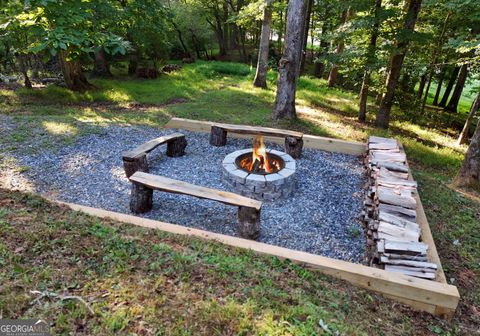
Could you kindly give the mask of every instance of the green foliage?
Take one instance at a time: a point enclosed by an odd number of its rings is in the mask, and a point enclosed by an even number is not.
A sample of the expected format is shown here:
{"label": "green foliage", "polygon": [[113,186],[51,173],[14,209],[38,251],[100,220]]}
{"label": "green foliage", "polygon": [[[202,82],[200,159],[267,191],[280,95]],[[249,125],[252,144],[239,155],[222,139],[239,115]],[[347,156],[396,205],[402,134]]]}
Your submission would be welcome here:
{"label": "green foliage", "polygon": [[208,77],[213,76],[227,75],[242,76],[246,76],[252,73],[250,67],[244,64],[238,63],[213,62],[212,62],[208,62],[210,63],[205,63],[197,67],[197,71]]}

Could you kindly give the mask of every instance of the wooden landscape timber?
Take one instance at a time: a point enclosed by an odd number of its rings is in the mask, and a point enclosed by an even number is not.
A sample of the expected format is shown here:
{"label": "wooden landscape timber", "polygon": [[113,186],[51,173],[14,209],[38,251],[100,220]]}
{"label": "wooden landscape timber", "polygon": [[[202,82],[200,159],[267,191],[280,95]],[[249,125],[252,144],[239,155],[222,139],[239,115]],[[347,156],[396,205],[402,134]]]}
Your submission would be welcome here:
{"label": "wooden landscape timber", "polygon": [[147,228],[156,229],[175,234],[191,236],[217,242],[234,247],[252,250],[259,253],[277,257],[281,259],[287,259],[316,271],[344,280],[354,285],[377,292],[385,296],[406,304],[417,310],[428,312],[435,315],[451,318],[455,312],[459,299],[457,287],[441,282],[421,279],[398,273],[390,272],[363,265],[325,257],[317,255],[240,238],[187,227],[105,210],[81,205],[56,201],[56,203],[63,204],[74,210],[102,218],[106,218]]}
{"label": "wooden landscape timber", "polygon": [[[366,143],[355,142],[304,134],[302,138],[304,148],[318,149],[332,152],[356,155],[363,155],[366,151]],[[165,128],[176,129],[183,129],[197,132],[210,133],[212,125],[217,124],[213,122],[178,118],[172,118],[165,126]],[[265,136],[266,141],[282,145],[285,141],[281,138],[269,136]],[[253,139],[254,135],[248,134],[233,133],[229,136],[236,138]]]}

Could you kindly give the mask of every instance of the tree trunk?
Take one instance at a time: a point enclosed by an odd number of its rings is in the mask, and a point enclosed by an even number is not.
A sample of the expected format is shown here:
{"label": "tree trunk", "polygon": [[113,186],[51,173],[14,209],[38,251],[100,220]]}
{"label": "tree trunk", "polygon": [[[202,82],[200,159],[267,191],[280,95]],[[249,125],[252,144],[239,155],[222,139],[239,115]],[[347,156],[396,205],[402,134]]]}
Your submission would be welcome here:
{"label": "tree trunk", "polygon": [[61,67],[65,83],[70,90],[77,91],[85,91],[93,88],[94,86],[88,82],[82,71],[80,61],[76,60],[67,60],[66,52],[60,51],[58,54]]}
{"label": "tree trunk", "polygon": [[17,56],[17,59],[19,67],[20,72],[23,74],[24,78],[24,84],[25,88],[32,89],[32,85],[30,80],[28,74],[27,68],[25,64],[25,58],[24,60],[25,55],[21,54]]}
{"label": "tree trunk", "polygon": [[[394,95],[406,53],[409,42],[409,40],[402,40],[397,41],[397,47],[395,53],[391,58],[391,60],[387,80],[386,91],[382,99],[376,118],[376,125],[383,128],[388,128],[389,124],[391,108],[393,104]],[[417,17],[420,10],[422,0],[411,0],[408,6],[408,9],[403,27],[404,32],[403,36],[408,35],[413,33]]]}
{"label": "tree trunk", "polygon": [[417,99],[420,101],[423,95],[426,81],[426,74],[423,74],[420,78],[419,89],[418,87],[417,95]]}
{"label": "tree trunk", "polygon": [[269,54],[270,29],[272,18],[272,12],[269,6],[269,2],[270,1],[266,0],[264,4],[264,15],[262,25],[258,57],[256,73],[255,78],[253,84],[256,87],[266,88],[268,58]]}
{"label": "tree trunk", "polygon": [[94,66],[93,71],[93,75],[103,77],[111,77],[112,75],[110,68],[108,63],[107,56],[103,48],[101,47],[95,54]]}
{"label": "tree trunk", "polygon": [[480,92],[478,92],[476,97],[473,103],[472,104],[470,111],[462,131],[459,136],[457,143],[459,145],[465,143],[468,137],[471,124],[473,119],[480,107]]}
{"label": "tree trunk", "polygon": [[283,118],[292,119],[296,118],[295,102],[296,86],[297,79],[296,75],[300,59],[300,52],[302,45],[302,30],[305,11],[305,1],[301,0],[290,0],[288,4],[285,43],[285,50],[283,56],[279,62],[279,69],[276,99],[273,111],[273,119]]}
{"label": "tree trunk", "polygon": [[278,53],[279,55],[282,54],[282,47],[283,29],[283,11],[284,10],[280,9],[279,16],[279,26],[280,28],[278,34],[277,43]]}
{"label": "tree trunk", "polygon": [[460,67],[455,67],[452,71],[450,78],[445,91],[442,98],[441,102],[439,104],[440,107],[445,107],[447,103],[449,97],[459,73],[460,69]]}
{"label": "tree trunk", "polygon": [[[325,20],[322,25],[322,31],[321,35],[320,40],[319,50],[317,54],[317,57],[319,57],[325,52],[328,47],[328,41],[326,41],[326,36],[327,24],[326,20]],[[318,78],[322,78],[325,68],[325,63],[323,62],[317,62],[319,61],[315,62],[314,72],[314,76]]]}
{"label": "tree trunk", "polygon": [[480,189],[480,121],[477,125],[476,130],[472,138],[471,142],[469,146],[462,165],[458,174],[454,182],[455,185],[463,187],[467,187],[474,188],[478,190]]}
{"label": "tree trunk", "polygon": [[[331,87],[335,86],[337,80],[338,74],[338,65],[334,62],[330,71],[328,79],[328,86]],[[343,52],[345,45],[343,38],[338,42],[336,52],[337,56],[341,54]],[[351,13],[351,9],[349,8],[343,12],[342,17],[342,24],[345,24],[349,19]]]}
{"label": "tree trunk", "polygon": [[135,75],[137,70],[138,64],[138,55],[136,54],[134,54],[130,56],[128,67],[128,74],[131,75]]}
{"label": "tree trunk", "polygon": [[445,67],[443,67],[440,73],[440,75],[436,90],[433,102],[433,105],[436,106],[438,105],[438,101],[442,86],[445,75]]}
{"label": "tree trunk", "polygon": [[375,54],[376,44],[378,36],[379,30],[379,16],[381,8],[382,0],[376,0],[375,3],[375,10],[374,8],[375,20],[372,29],[369,46],[367,53],[367,61],[366,61],[364,74],[360,92],[359,111],[358,120],[362,122],[366,122],[366,115],[368,94],[371,69]]}
{"label": "tree trunk", "polygon": [[298,74],[298,76],[302,73],[304,72],[305,67],[305,63],[307,51],[308,34],[310,29],[310,21],[312,10],[313,0],[305,0],[307,1],[306,12],[306,18],[304,22],[304,26],[303,31],[304,35],[303,36],[302,49],[300,66]]}
{"label": "tree trunk", "polygon": [[456,113],[458,104],[468,75],[468,64],[463,64],[461,67],[460,71],[456,85],[449,102],[447,106],[443,109],[449,112]]}

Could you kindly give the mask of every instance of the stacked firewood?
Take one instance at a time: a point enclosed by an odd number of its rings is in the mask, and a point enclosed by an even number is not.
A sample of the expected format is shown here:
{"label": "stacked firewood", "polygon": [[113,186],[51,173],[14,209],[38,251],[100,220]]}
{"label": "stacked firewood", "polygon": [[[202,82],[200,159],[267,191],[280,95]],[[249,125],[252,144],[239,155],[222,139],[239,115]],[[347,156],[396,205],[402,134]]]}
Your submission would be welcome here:
{"label": "stacked firewood", "polygon": [[414,196],[417,191],[417,183],[410,178],[409,169],[407,165],[405,152],[395,139],[370,136],[368,143],[368,151],[366,157],[366,162],[369,178],[369,187],[364,204],[364,211],[362,215],[367,231],[371,266],[382,268],[389,271],[427,279],[435,279],[436,275],[437,265],[429,261],[427,255],[428,246],[421,241],[421,230],[417,222],[417,203]]}

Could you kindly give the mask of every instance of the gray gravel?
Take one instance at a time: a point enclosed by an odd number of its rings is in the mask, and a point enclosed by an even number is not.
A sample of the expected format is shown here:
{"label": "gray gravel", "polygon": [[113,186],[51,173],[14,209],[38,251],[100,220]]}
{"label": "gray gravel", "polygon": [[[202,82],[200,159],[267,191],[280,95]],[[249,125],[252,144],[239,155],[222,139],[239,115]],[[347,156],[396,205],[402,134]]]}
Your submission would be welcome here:
{"label": "gray gravel", "polygon": [[[9,187],[22,188],[22,181],[29,180],[35,191],[61,200],[130,214],[129,203],[130,184],[124,175],[121,157],[122,152],[161,135],[179,131],[186,134],[188,144],[185,157],[170,158],[165,155],[165,147],[159,147],[149,155],[151,173],[221,190],[230,190],[221,183],[221,162],[226,155],[236,150],[251,147],[251,141],[229,138],[226,147],[210,147],[208,134],[195,133],[182,130],[162,130],[141,126],[123,126],[115,125],[103,127],[99,132],[81,137],[72,144],[55,151],[45,150],[34,153],[18,150],[13,153],[4,152],[3,157],[13,175],[7,183]],[[365,240],[362,227],[356,218],[361,211],[365,180],[363,165],[358,157],[307,149],[297,163],[297,189],[293,198],[264,203],[261,215],[261,235],[258,241],[354,262],[363,262]],[[154,192],[154,208],[145,217],[235,236],[236,232],[236,207],[182,195]],[[25,168],[14,171],[11,156],[16,160],[16,165]],[[266,143],[268,147],[283,150],[280,146]],[[10,124],[2,130],[6,132],[14,126]]]}

